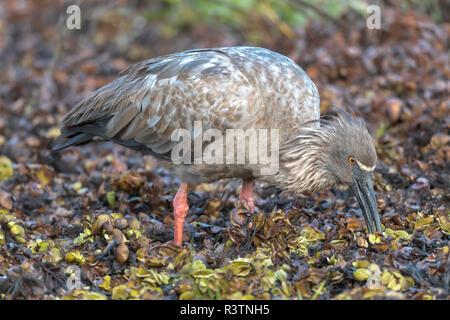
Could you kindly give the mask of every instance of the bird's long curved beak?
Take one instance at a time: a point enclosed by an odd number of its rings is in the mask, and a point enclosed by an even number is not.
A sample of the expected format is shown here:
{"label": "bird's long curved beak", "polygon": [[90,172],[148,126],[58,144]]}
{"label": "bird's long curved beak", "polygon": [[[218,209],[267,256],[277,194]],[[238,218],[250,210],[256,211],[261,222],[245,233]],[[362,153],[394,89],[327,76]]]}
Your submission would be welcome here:
{"label": "bird's long curved beak", "polygon": [[353,179],[350,185],[357,199],[363,213],[368,229],[370,233],[378,232],[382,232],[382,228],[375,195],[373,187],[372,177],[371,172],[366,172],[360,171],[358,175],[353,175]]}

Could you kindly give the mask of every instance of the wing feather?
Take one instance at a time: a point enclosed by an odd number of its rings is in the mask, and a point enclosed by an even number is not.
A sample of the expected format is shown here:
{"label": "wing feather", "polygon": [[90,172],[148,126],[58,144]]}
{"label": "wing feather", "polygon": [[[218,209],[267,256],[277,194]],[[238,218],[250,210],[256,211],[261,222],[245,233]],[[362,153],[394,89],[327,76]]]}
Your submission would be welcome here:
{"label": "wing feather", "polygon": [[[119,79],[95,91],[71,110],[62,120],[62,126],[73,132],[84,133],[86,128],[98,127],[94,131],[113,141],[138,148],[148,148],[157,153],[168,153],[175,143],[169,139],[174,129],[183,128],[193,132],[193,121],[200,120],[206,125],[222,130],[229,128],[268,128],[272,127],[293,128],[297,124],[308,120],[309,115],[305,112],[312,108],[318,116],[318,97],[317,90],[312,82],[300,68],[287,58],[265,49],[240,47],[192,50],[148,60],[129,67]],[[304,95],[310,103],[306,106],[299,100]],[[273,105],[278,101],[284,101],[283,106]]]}

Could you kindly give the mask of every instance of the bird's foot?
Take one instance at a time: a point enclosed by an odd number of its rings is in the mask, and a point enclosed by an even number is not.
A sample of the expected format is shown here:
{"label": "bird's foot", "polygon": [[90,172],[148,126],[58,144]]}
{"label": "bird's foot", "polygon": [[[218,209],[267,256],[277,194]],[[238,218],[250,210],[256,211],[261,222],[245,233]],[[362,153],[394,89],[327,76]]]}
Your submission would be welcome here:
{"label": "bird's foot", "polygon": [[188,186],[186,183],[182,183],[180,186],[178,191],[173,201],[174,213],[174,241],[175,245],[181,247],[183,239],[183,227],[185,218],[189,210],[189,207],[187,202]]}
{"label": "bird's foot", "polygon": [[230,213],[230,225],[227,229],[228,236],[233,243],[235,247],[231,251],[247,252],[251,250],[253,242],[253,238],[255,234],[256,230],[255,223],[253,217],[253,213],[246,200],[244,198],[244,201],[234,209]]}
{"label": "bird's foot", "polygon": [[251,180],[245,180],[243,183],[241,193],[239,198],[241,202],[246,201],[248,206],[252,213],[253,212],[255,208],[254,204],[253,187],[253,181]]}

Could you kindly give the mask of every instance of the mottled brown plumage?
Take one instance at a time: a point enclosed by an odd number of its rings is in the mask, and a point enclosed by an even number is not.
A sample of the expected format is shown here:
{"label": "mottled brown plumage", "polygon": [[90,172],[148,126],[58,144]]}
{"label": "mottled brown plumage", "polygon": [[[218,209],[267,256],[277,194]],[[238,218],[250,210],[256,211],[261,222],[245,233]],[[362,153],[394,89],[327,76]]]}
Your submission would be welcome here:
{"label": "mottled brown plumage", "polygon": [[[376,165],[376,155],[371,138],[362,121],[356,120],[343,113],[333,121],[320,121],[319,97],[317,88],[303,70],[287,57],[263,48],[247,47],[228,47],[185,51],[145,61],[130,67],[115,81],[95,91],[71,110],[62,120],[62,138],[67,140],[55,146],[55,150],[90,142],[96,136],[154,156],[175,172],[182,181],[191,185],[226,178],[240,178],[247,181],[241,199],[252,199],[251,182],[254,178],[262,178],[275,185],[298,193],[323,189],[341,182],[350,184],[361,170],[365,180]],[[177,143],[171,137],[175,129],[187,129],[194,137],[196,133],[194,121],[201,121],[202,130],[214,128],[225,134],[226,129],[279,129],[279,169],[271,175],[261,175],[262,164],[251,164],[247,161],[243,164],[173,164],[171,153]],[[175,214],[181,227],[186,214],[185,197],[187,193],[187,185],[183,184],[176,198]],[[372,204],[362,209],[371,211],[376,223],[376,230],[381,231],[377,210],[373,206],[373,200],[366,200]],[[347,163],[350,156],[358,159],[356,166]],[[367,220],[370,232],[374,230],[372,223]],[[180,232],[178,228],[178,237],[176,243],[181,244]],[[177,206],[183,207],[183,214],[177,212]],[[247,151],[246,160],[252,154]],[[203,142],[203,149],[209,143]]]}
{"label": "mottled brown plumage", "polygon": [[[244,129],[253,128],[277,128],[281,130],[280,144],[298,134],[299,124],[320,118],[318,89],[301,68],[286,57],[266,49],[247,47],[233,47],[186,51],[142,62],[127,69],[122,77],[94,92],[71,110],[63,119],[61,124],[64,137],[69,137],[82,133],[86,133],[81,142],[85,143],[89,138],[86,134],[101,137],[132,148],[148,152],[164,160],[170,158],[170,152],[176,142],[170,140],[173,130],[183,128],[193,132],[194,121],[202,121],[205,131],[209,127],[223,131],[234,128]],[[192,170],[190,166],[178,171],[182,180],[194,183],[214,181],[221,178],[241,177],[245,175],[252,176],[259,167],[249,171],[248,166],[197,166]]]}

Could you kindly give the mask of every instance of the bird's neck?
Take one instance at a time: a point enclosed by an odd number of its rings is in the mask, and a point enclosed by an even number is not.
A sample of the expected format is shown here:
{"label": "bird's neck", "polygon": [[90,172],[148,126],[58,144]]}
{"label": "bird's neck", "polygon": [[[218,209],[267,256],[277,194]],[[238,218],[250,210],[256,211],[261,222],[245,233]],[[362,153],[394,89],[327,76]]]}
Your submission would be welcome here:
{"label": "bird's neck", "polygon": [[331,145],[334,143],[333,138],[325,129],[319,128],[307,130],[301,135],[293,139],[284,145],[280,150],[280,169],[278,174],[275,178],[278,187],[296,193],[302,193],[312,191],[319,191],[331,187],[336,184],[336,178],[327,168],[327,158]]}

